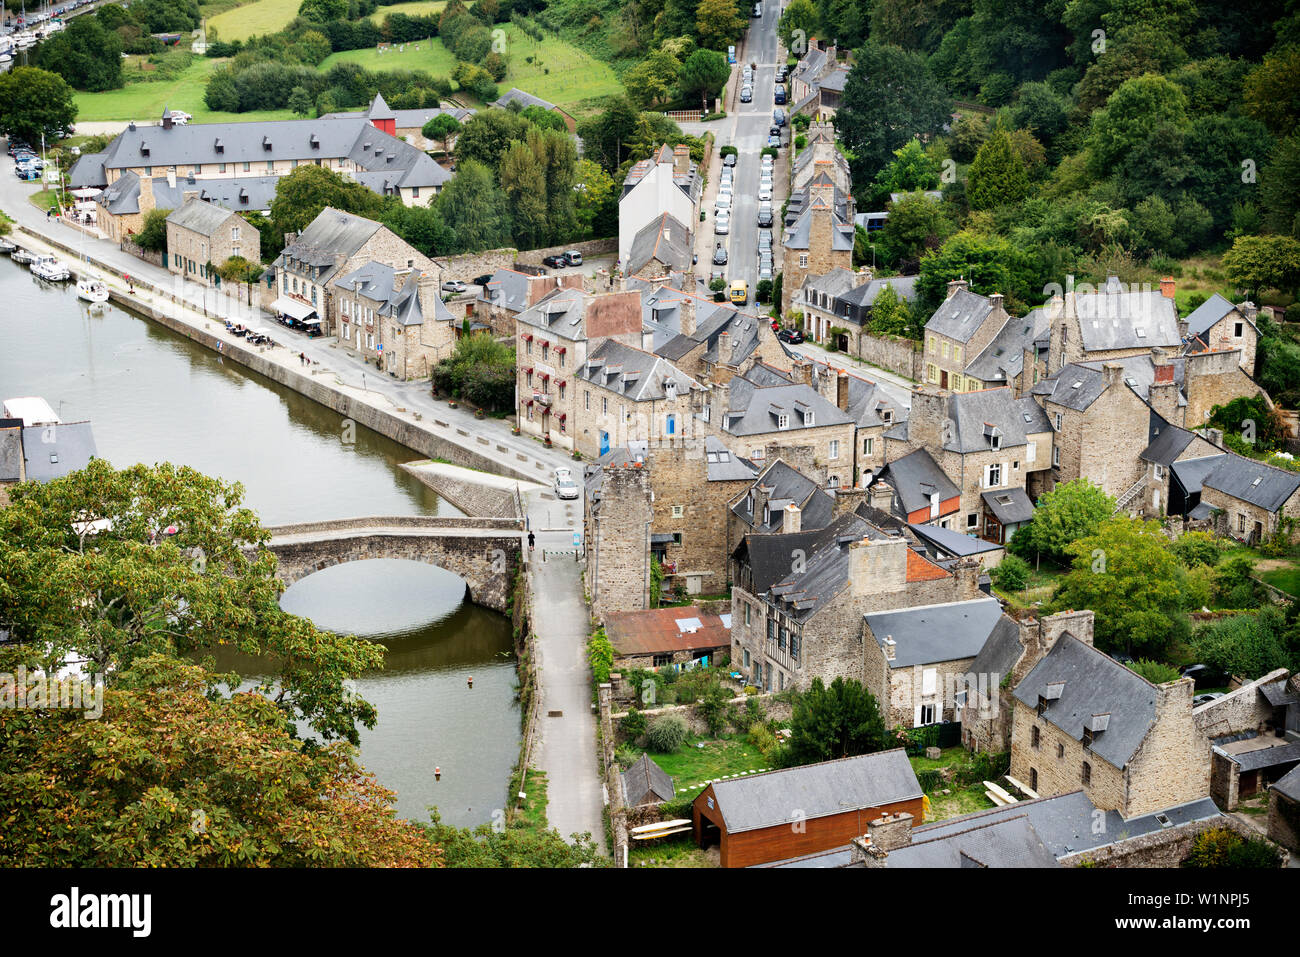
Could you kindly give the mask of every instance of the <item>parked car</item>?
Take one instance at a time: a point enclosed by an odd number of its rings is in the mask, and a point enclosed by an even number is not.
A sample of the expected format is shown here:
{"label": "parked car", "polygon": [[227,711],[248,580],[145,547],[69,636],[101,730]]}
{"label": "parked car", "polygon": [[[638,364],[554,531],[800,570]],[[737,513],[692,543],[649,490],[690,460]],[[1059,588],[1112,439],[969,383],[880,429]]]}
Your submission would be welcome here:
{"label": "parked car", "polygon": [[762,11],[762,3],[758,2],[753,5],[751,16],[755,18],[761,18],[763,14]]}
{"label": "parked car", "polygon": [[1196,707],[1213,701],[1223,697],[1223,693],[1213,692],[1197,695],[1193,699],[1193,706]]}
{"label": "parked car", "polygon": [[713,255],[712,260],[715,265],[726,265],[728,261],[728,253],[726,248],[719,242],[715,248]]}
{"label": "parked car", "polygon": [[785,88],[783,85],[777,84],[774,88],[774,104],[784,104],[787,100]]}
{"label": "parked car", "polygon": [[715,216],[715,225],[714,230],[716,235],[725,235],[729,233],[729,214],[726,210],[718,212]]}
{"label": "parked car", "polygon": [[781,146],[781,138],[777,135],[769,135],[766,145],[767,147],[779,149]]}
{"label": "parked car", "polygon": [[1206,664],[1192,664],[1180,668],[1180,676],[1192,677],[1196,688],[1226,686],[1232,677],[1222,670]]}
{"label": "parked car", "polygon": [[752,87],[748,86],[743,86],[740,95],[740,101],[743,103],[748,103],[752,102]]}
{"label": "parked car", "polygon": [[580,489],[578,483],[574,480],[571,469],[565,467],[560,467],[555,470],[554,477],[554,492],[557,498],[563,500],[571,500],[580,498]]}
{"label": "parked car", "polygon": [[770,202],[773,197],[773,189],[771,183],[760,184],[758,195],[759,200],[762,202]]}
{"label": "parked car", "polygon": [[773,265],[770,259],[766,261],[761,261],[757,277],[759,281],[772,280],[774,275],[773,270]]}
{"label": "parked car", "polygon": [[772,209],[770,205],[765,205],[760,207],[757,218],[758,226],[763,229],[769,229],[772,227],[774,218]]}
{"label": "parked car", "polygon": [[550,255],[543,258],[542,262],[544,266],[551,267],[563,267],[569,265],[564,255]]}
{"label": "parked car", "polygon": [[583,264],[583,259],[581,251],[575,250],[569,250],[564,253],[564,257],[565,261],[568,266],[579,266]]}
{"label": "parked car", "polygon": [[492,279],[492,274],[483,274],[472,279],[473,284],[481,286],[486,286]]}
{"label": "parked car", "polygon": [[780,328],[777,332],[778,339],[789,344],[799,344],[803,342],[804,338],[799,330],[793,329]]}
{"label": "parked car", "polygon": [[458,294],[463,293],[468,289],[467,284],[461,280],[447,280],[442,285],[442,292],[447,293]]}
{"label": "parked car", "polygon": [[783,64],[778,66],[776,72],[776,82],[780,83],[784,83],[788,77],[788,65]]}
{"label": "parked car", "polygon": [[722,158],[724,168],[734,168],[737,164],[737,154],[733,153],[729,153]]}
{"label": "parked car", "polygon": [[[778,126],[784,126],[787,121],[786,115],[784,110],[776,109],[773,113],[773,122]],[[783,99],[776,101],[779,102],[783,102]]]}

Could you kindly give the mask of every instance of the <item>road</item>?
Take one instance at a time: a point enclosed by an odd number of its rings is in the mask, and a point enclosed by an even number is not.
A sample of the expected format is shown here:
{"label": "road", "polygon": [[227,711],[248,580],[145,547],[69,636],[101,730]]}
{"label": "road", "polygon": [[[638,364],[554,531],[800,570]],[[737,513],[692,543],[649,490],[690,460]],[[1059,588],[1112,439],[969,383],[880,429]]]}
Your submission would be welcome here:
{"label": "road", "polygon": [[802,343],[786,346],[793,352],[815,361],[828,363],[834,366],[844,368],[854,374],[877,383],[881,390],[903,409],[910,409],[912,380],[892,372],[868,364],[842,352],[832,353],[816,343],[806,341]]}

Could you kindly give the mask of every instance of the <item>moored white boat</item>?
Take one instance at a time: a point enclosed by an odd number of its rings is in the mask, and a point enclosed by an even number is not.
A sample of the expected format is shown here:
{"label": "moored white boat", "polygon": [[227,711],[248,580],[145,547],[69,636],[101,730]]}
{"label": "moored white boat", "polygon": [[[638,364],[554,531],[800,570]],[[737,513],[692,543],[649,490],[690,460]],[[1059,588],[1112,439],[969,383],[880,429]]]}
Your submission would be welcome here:
{"label": "moored white boat", "polygon": [[84,278],[77,281],[77,294],[79,298],[91,303],[102,303],[108,300],[109,294],[107,286],[101,281],[88,278]]}
{"label": "moored white boat", "polygon": [[0,254],[13,254],[18,248],[15,243],[0,236]]}
{"label": "moored white boat", "polygon": [[64,281],[70,279],[72,274],[68,266],[53,256],[45,255],[37,258],[30,267],[33,274],[48,281]]}
{"label": "moored white boat", "polygon": [[35,262],[38,257],[36,253],[24,248],[18,248],[13,252],[11,257],[14,262],[21,264],[30,264]]}

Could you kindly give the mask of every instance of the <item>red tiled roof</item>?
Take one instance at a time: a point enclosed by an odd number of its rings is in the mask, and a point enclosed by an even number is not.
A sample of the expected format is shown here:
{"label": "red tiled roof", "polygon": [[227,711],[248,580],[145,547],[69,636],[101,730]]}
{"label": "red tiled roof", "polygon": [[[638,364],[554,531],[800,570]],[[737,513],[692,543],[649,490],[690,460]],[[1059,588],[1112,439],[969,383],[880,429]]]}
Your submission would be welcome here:
{"label": "red tiled roof", "polygon": [[[704,614],[694,606],[678,607],[610,613],[606,617],[606,633],[617,655],[625,656],[669,653],[679,651],[700,651],[709,649],[730,647],[730,630],[717,615]],[[678,624],[679,619],[698,619],[702,626],[695,632],[683,632]]]}

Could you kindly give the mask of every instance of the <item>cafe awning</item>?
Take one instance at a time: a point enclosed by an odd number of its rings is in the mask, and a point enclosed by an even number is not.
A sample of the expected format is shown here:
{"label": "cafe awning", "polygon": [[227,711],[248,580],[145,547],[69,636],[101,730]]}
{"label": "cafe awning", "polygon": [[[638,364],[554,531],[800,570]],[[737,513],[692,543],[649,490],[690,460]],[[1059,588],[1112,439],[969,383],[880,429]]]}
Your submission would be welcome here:
{"label": "cafe awning", "polygon": [[316,308],[310,304],[287,297],[278,297],[272,305],[272,309],[279,314],[286,315],[298,320],[303,320],[312,315],[316,312]]}

